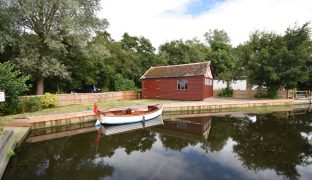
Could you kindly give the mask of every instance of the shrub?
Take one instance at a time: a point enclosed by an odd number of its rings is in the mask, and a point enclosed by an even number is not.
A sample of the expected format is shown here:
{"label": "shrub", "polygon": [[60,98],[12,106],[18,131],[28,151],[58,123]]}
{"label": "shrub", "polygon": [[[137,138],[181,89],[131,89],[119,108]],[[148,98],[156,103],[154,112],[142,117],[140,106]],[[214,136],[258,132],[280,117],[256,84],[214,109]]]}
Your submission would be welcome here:
{"label": "shrub", "polygon": [[267,94],[263,92],[260,92],[256,94],[253,96],[256,98],[266,98],[269,96]]}
{"label": "shrub", "polygon": [[0,89],[5,91],[6,97],[7,95],[6,102],[0,104],[0,113],[7,114],[12,114],[17,113],[17,109],[19,101],[19,96],[20,96],[30,88],[26,85],[26,82],[29,78],[29,76],[23,76],[20,71],[15,70],[15,66],[11,63],[10,62],[6,62],[4,63],[0,63]]}
{"label": "shrub", "polygon": [[280,85],[272,84],[274,85],[268,86],[267,93],[267,97],[273,99],[279,98],[278,97],[278,91],[280,87]]}
{"label": "shrub", "polygon": [[31,98],[27,100],[25,104],[26,108],[27,113],[28,112],[32,112],[40,110],[42,106],[41,103],[41,101],[39,97],[31,97]]}
{"label": "shrub", "polygon": [[57,105],[58,101],[57,96],[53,94],[49,93],[45,93],[44,95],[40,97],[41,104],[43,108],[48,108],[55,107]]}
{"label": "shrub", "polygon": [[41,101],[39,97],[31,97],[27,98],[21,99],[20,100],[17,105],[17,113],[33,112],[38,111],[42,109]]}
{"label": "shrub", "polygon": [[15,153],[13,149],[11,148],[9,148],[7,152],[7,157],[9,157],[9,158],[15,155]]}
{"label": "shrub", "polygon": [[114,81],[113,88],[114,86],[114,91],[119,91],[130,90],[134,90],[136,88],[135,85],[134,81],[124,78],[121,74],[116,74],[114,77]]}
{"label": "shrub", "polygon": [[221,97],[232,97],[233,95],[233,89],[230,87],[228,87],[224,89],[221,89],[220,93],[218,95]]}

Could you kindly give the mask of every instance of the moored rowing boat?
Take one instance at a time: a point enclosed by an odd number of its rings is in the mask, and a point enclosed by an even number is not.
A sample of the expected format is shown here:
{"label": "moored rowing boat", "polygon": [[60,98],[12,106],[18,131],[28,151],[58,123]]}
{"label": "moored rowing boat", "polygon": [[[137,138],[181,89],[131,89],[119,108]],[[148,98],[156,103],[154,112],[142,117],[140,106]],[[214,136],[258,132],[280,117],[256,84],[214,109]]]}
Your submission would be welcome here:
{"label": "moored rowing boat", "polygon": [[149,120],[154,118],[162,114],[162,104],[156,104],[158,105],[146,106],[142,106],[126,108],[114,109],[102,111],[100,111],[100,118],[99,120],[101,124],[124,124],[140,122]]}

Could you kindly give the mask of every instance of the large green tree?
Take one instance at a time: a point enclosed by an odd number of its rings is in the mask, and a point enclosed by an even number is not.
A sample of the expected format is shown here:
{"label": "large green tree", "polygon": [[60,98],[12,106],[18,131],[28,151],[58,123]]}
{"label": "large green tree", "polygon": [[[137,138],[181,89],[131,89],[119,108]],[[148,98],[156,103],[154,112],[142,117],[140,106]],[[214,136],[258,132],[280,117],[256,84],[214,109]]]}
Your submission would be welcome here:
{"label": "large green tree", "polygon": [[12,0],[7,3],[16,6],[16,13],[18,16],[18,26],[25,31],[21,36],[22,39],[20,43],[20,56],[16,60],[19,67],[31,74],[36,81],[37,87],[36,94],[42,94],[44,91],[44,79],[52,77],[60,77],[64,79],[69,79],[70,75],[70,72],[64,63],[68,53],[68,47],[74,44],[80,44],[77,46],[86,46],[87,40],[94,31],[106,29],[107,21],[96,18],[96,11],[99,10],[99,0],[90,0],[86,1],[76,0],[65,0],[67,1],[55,0],[48,1],[42,0]]}
{"label": "large green tree", "polygon": [[169,65],[185,64],[198,62],[207,61],[208,56],[209,52],[209,48],[202,43],[198,40],[196,39],[192,39],[194,40],[181,41],[183,40],[174,40],[161,45],[159,48],[159,54],[160,58],[164,59],[164,62]]}
{"label": "large green tree", "polygon": [[229,87],[230,81],[237,79],[241,74],[241,67],[237,57],[235,54],[235,52],[230,43],[230,39],[226,32],[224,30],[220,30],[214,29],[216,30],[211,30],[208,32],[204,34],[206,41],[211,49],[212,53],[211,51],[209,58],[213,61],[212,62],[214,69],[216,78],[217,77],[224,81],[226,81]]}
{"label": "large green tree", "polygon": [[308,23],[307,23],[300,27],[288,28],[283,36],[270,32],[256,32],[251,35],[249,41],[244,46],[245,53],[244,58],[247,70],[249,80],[254,84],[268,87],[268,97],[276,97],[278,89],[281,87],[290,88],[295,88],[298,83],[305,83],[309,77],[309,69],[308,62],[312,55],[311,30]]}
{"label": "large green tree", "polygon": [[21,31],[17,23],[18,16],[16,12],[17,12],[17,5],[15,4],[11,4],[10,1],[5,0],[1,0],[0,3],[0,62],[4,62],[10,59],[15,56],[16,52],[15,52],[17,44],[18,46],[19,35]]}

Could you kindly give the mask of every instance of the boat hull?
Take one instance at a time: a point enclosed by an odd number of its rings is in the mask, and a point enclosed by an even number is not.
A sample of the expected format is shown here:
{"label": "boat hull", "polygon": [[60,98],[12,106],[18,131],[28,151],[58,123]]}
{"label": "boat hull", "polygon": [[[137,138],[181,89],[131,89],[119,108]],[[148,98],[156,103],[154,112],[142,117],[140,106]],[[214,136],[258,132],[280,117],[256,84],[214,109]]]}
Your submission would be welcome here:
{"label": "boat hull", "polygon": [[100,119],[101,124],[109,124],[113,125],[122,124],[136,123],[138,122],[147,121],[157,117],[158,116],[162,114],[162,106],[160,109],[154,112],[148,114],[133,116],[101,116],[101,121]]}

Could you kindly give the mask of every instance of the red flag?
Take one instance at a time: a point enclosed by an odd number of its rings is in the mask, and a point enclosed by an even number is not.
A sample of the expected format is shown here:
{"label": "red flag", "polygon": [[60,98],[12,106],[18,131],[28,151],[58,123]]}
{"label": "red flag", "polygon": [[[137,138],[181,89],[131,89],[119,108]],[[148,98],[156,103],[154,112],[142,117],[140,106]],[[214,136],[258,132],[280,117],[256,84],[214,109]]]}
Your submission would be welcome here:
{"label": "red flag", "polygon": [[93,112],[97,115],[98,114],[97,105],[98,104],[94,103],[94,107]]}

